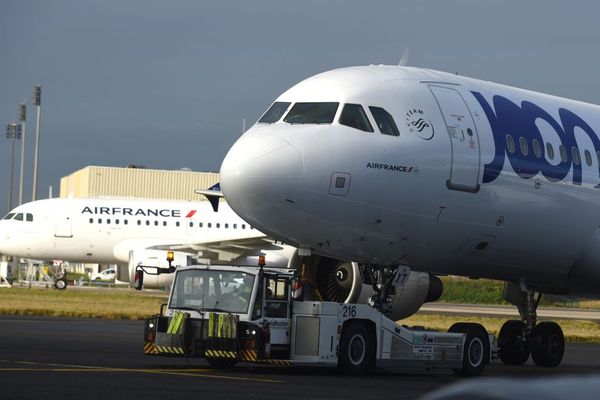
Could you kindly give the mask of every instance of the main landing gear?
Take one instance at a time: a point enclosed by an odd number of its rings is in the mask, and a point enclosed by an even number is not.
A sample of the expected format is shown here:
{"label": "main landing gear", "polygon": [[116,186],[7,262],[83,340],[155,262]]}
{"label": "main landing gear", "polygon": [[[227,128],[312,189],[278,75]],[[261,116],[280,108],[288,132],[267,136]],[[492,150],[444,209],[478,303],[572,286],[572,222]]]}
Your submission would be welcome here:
{"label": "main landing gear", "polygon": [[526,290],[513,283],[506,283],[504,290],[504,299],[517,306],[521,320],[510,320],[504,323],[499,333],[498,342],[498,354],[503,363],[509,365],[522,365],[527,361],[530,355],[535,364],[542,367],[557,367],[563,359],[565,343],[563,332],[559,325],[554,322],[543,322],[537,323],[537,315],[536,311],[542,294]]}

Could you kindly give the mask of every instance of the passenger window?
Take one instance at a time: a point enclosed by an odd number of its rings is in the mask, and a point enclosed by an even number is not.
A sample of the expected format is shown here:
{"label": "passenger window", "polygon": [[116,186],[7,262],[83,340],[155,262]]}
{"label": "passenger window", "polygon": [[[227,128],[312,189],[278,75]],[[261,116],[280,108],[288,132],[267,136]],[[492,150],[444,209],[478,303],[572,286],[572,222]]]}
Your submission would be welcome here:
{"label": "passenger window", "polygon": [[94,222],[93,218],[90,218],[89,221],[90,224],[93,224],[93,220]]}
{"label": "passenger window", "polygon": [[209,228],[213,227],[212,226],[212,223],[208,223],[207,226]]}
{"label": "passenger window", "polygon": [[506,135],[506,139],[507,149],[509,153],[513,154],[515,151],[515,144],[512,135]]}
{"label": "passenger window", "polygon": [[584,155],[586,162],[587,165],[590,166],[592,165],[592,159],[591,154],[587,148],[584,152]]}
{"label": "passenger window", "polygon": [[532,143],[533,145],[533,149],[534,153],[537,158],[541,158],[542,156],[542,151],[540,143],[537,139],[534,139]]}
{"label": "passenger window", "polygon": [[5,220],[9,220],[13,218],[15,215],[15,213],[11,213],[7,214],[4,218]]}
{"label": "passenger window", "polygon": [[329,124],[333,122],[339,103],[335,102],[323,102],[319,103],[296,103],[292,108],[285,118],[284,121],[291,124]]}
{"label": "passenger window", "polygon": [[567,152],[565,146],[561,144],[559,147],[560,156],[562,164],[563,162],[564,164],[567,160]]}
{"label": "passenger window", "polygon": [[216,226],[216,228],[220,228],[220,223],[217,223]]}
{"label": "passenger window", "polygon": [[189,222],[189,227],[193,227],[193,222]]}
{"label": "passenger window", "polygon": [[357,104],[346,104],[343,109],[340,117],[339,122],[342,125],[344,125],[368,132],[374,132],[374,131],[362,106]]}
{"label": "passenger window", "polygon": [[573,146],[572,149],[572,155],[573,161],[575,165],[579,165],[581,161],[580,159],[580,155],[578,150],[577,147]]}
{"label": "passenger window", "polygon": [[526,140],[524,137],[520,137],[519,139],[520,149],[521,153],[525,156],[529,155],[528,154],[528,145]]}
{"label": "passenger window", "polygon": [[22,213],[18,213],[14,218],[14,219],[19,221],[23,221],[23,215]]}
{"label": "passenger window", "polygon": [[178,221],[176,221],[176,227],[179,227],[180,226],[180,222]]}
{"label": "passenger window", "polygon": [[553,147],[551,143],[547,143],[546,146],[546,151],[549,159],[552,160],[554,159],[554,151]]}
{"label": "passenger window", "polygon": [[275,102],[265,113],[258,121],[260,123],[274,123],[280,120],[285,113],[291,103],[289,102]]}
{"label": "passenger window", "polygon": [[370,106],[369,108],[372,114],[381,133],[384,134],[394,136],[399,136],[399,132],[395,123],[392,116],[384,109],[379,107]]}

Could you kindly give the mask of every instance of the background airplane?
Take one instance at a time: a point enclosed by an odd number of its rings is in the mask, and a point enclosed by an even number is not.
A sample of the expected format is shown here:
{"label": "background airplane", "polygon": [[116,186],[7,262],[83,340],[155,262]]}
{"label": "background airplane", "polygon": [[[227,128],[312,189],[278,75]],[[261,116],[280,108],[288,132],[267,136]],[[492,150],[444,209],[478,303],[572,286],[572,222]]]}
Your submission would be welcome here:
{"label": "background airplane", "polygon": [[[310,252],[336,258],[351,259],[364,264],[363,273],[374,275],[384,289],[398,266],[408,266],[415,271],[502,280],[506,282],[505,298],[518,307],[522,320],[506,321],[499,335],[500,356],[506,364],[523,364],[531,356],[539,366],[557,366],[565,353],[562,329],[554,322],[537,322],[536,309],[542,293],[588,296],[600,296],[600,140],[596,132],[600,129],[600,107],[588,104],[437,71],[409,67],[380,65],[339,69],[313,76],[284,92],[255,125],[233,145],[221,166],[221,186],[229,204],[240,216],[268,234]],[[384,309],[394,291],[382,290],[379,305]]]}

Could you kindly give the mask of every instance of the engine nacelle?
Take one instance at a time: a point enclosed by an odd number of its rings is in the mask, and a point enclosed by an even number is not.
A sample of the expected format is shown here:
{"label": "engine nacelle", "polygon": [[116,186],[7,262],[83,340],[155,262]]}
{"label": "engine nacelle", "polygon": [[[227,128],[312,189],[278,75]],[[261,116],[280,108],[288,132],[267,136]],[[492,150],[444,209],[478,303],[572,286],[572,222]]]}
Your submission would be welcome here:
{"label": "engine nacelle", "polygon": [[[316,300],[331,301],[343,303],[367,303],[373,292],[373,288],[362,280],[357,262],[343,261],[317,255],[313,255],[306,257],[299,257],[296,250],[289,261],[288,268],[300,270],[305,279],[304,295],[306,300]],[[392,310],[388,317],[394,320],[403,319],[417,312],[424,303],[438,300],[443,292],[443,284],[439,278],[428,273],[412,271],[403,287],[397,289],[392,297]]]}

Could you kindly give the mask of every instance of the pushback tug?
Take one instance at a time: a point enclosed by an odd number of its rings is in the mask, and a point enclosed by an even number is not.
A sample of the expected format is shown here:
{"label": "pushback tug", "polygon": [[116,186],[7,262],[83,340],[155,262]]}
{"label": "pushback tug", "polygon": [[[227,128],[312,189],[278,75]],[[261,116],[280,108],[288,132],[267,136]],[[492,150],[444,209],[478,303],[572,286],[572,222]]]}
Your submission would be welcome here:
{"label": "pushback tug", "polygon": [[346,304],[316,301],[302,301],[302,288],[296,271],[267,268],[261,255],[259,266],[218,266],[196,265],[159,269],[155,272],[150,272],[147,267],[138,267],[135,284],[136,289],[142,289],[144,273],[176,273],[167,304],[161,306],[161,312],[145,321],[144,338],[144,351],[146,355],[205,358],[211,365],[218,367],[230,367],[239,362],[282,365],[303,364],[337,366],[346,373],[361,374],[373,367],[450,368],[457,374],[467,376],[479,375],[490,360],[495,339],[480,324],[464,323],[454,324],[447,333],[403,326],[387,318],[383,313],[367,304]]}

